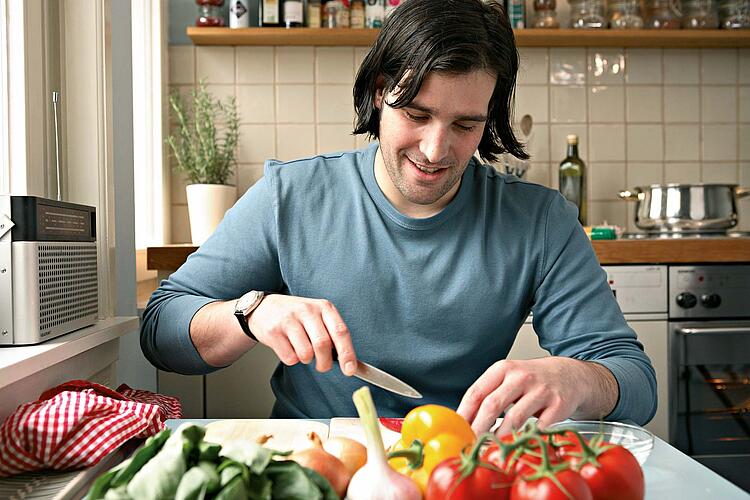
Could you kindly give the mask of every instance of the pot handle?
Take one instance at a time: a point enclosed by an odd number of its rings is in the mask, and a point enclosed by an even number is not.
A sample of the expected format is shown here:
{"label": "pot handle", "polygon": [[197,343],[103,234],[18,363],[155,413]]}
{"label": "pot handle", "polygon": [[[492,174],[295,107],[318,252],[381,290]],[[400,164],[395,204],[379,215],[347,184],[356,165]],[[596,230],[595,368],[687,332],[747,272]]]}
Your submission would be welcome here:
{"label": "pot handle", "polygon": [[641,200],[643,197],[643,192],[638,188],[634,188],[632,191],[628,190],[624,190],[619,192],[619,197],[624,200],[628,201],[632,201]]}
{"label": "pot handle", "polygon": [[750,188],[736,187],[735,190],[735,194],[736,198],[741,198],[746,196],[750,196]]}

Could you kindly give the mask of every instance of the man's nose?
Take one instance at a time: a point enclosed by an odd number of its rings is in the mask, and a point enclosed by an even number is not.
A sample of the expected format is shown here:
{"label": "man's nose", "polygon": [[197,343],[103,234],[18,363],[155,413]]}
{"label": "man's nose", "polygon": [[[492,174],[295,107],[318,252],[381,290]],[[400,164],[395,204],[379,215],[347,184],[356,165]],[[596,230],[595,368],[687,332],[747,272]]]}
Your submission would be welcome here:
{"label": "man's nose", "polygon": [[432,164],[438,163],[442,160],[446,158],[450,149],[450,141],[449,132],[443,125],[435,124],[426,130],[421,142],[420,148],[427,161]]}

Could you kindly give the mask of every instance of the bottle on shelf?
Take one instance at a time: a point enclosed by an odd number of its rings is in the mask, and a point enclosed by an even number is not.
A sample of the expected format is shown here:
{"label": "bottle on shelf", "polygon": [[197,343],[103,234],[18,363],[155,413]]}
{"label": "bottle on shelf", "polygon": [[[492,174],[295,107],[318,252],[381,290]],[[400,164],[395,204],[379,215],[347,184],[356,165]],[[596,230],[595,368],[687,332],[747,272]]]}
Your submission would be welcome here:
{"label": "bottle on shelf", "polygon": [[306,25],[311,28],[319,28],[322,26],[321,21],[321,0],[308,0],[307,11],[307,21]]}
{"label": "bottle on shelf", "polygon": [[199,27],[220,27],[225,25],[224,17],[221,12],[221,8],[224,4],[224,0],[196,0],[199,10],[198,14],[196,18],[195,25]]}
{"label": "bottle on shelf", "polygon": [[365,7],[364,0],[352,0],[350,8],[350,27],[352,28],[361,29],[365,27]]}
{"label": "bottle on shelf", "polygon": [[277,27],[282,26],[281,8],[281,0],[261,0],[259,3],[260,12],[259,13],[259,24],[263,27]]}
{"label": "bottle on shelf", "polygon": [[563,196],[578,208],[578,219],[581,224],[585,226],[587,218],[587,197],[585,164],[578,154],[578,135],[571,134],[567,136],[567,151],[566,158],[560,163],[559,170],[559,189]]}
{"label": "bottle on shelf", "polygon": [[284,0],[283,5],[283,10],[284,26],[287,28],[302,27],[304,24],[304,8],[302,0]]}
{"label": "bottle on shelf", "polygon": [[385,16],[385,0],[366,0],[365,13],[365,28],[381,28],[383,24]]}

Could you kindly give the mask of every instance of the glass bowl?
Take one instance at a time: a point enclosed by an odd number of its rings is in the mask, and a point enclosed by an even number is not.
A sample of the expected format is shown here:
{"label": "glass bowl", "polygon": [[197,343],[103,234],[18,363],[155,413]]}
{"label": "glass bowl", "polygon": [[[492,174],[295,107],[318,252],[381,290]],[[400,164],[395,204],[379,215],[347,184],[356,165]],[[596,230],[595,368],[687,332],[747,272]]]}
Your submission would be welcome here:
{"label": "glass bowl", "polygon": [[617,444],[622,446],[629,450],[636,458],[640,465],[643,465],[654,447],[654,436],[647,430],[637,426],[616,422],[584,421],[566,421],[554,424],[549,427],[549,430],[568,429],[574,430],[587,440],[589,440],[601,433],[605,441],[613,444]]}

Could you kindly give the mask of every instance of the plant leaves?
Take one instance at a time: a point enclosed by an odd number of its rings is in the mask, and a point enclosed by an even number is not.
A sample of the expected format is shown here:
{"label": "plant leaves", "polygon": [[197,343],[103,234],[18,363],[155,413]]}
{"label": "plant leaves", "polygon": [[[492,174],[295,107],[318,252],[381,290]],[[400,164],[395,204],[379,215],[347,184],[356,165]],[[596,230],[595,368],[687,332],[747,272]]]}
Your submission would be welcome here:
{"label": "plant leaves", "polygon": [[302,469],[307,476],[312,480],[319,489],[321,491],[323,500],[339,500],[339,497],[327,479],[312,469],[302,466]]}
{"label": "plant leaves", "polygon": [[323,495],[313,480],[307,475],[299,464],[290,460],[283,461],[275,461],[269,464],[266,470],[266,473],[273,483],[272,492],[272,498],[275,500],[319,500],[323,498]]}
{"label": "plant leaves", "polygon": [[166,441],[159,452],[138,471],[127,485],[127,491],[130,496],[139,500],[157,500],[174,497],[178,486],[187,469],[187,457],[203,437],[205,430],[198,425],[185,423],[181,425]]}
{"label": "plant leaves", "polygon": [[251,441],[239,440],[226,444],[221,450],[219,454],[221,457],[225,457],[246,465],[252,473],[258,475],[262,474],[275,454],[281,454],[280,452],[264,447]]}
{"label": "plant leaves", "polygon": [[178,486],[175,496],[175,500],[196,500],[205,498],[206,493],[213,493],[219,489],[219,477],[216,471],[216,464],[204,461],[188,470],[183,476]]}
{"label": "plant leaves", "polygon": [[248,496],[245,484],[241,477],[236,477],[226,485],[216,496],[213,500],[245,500]]}

